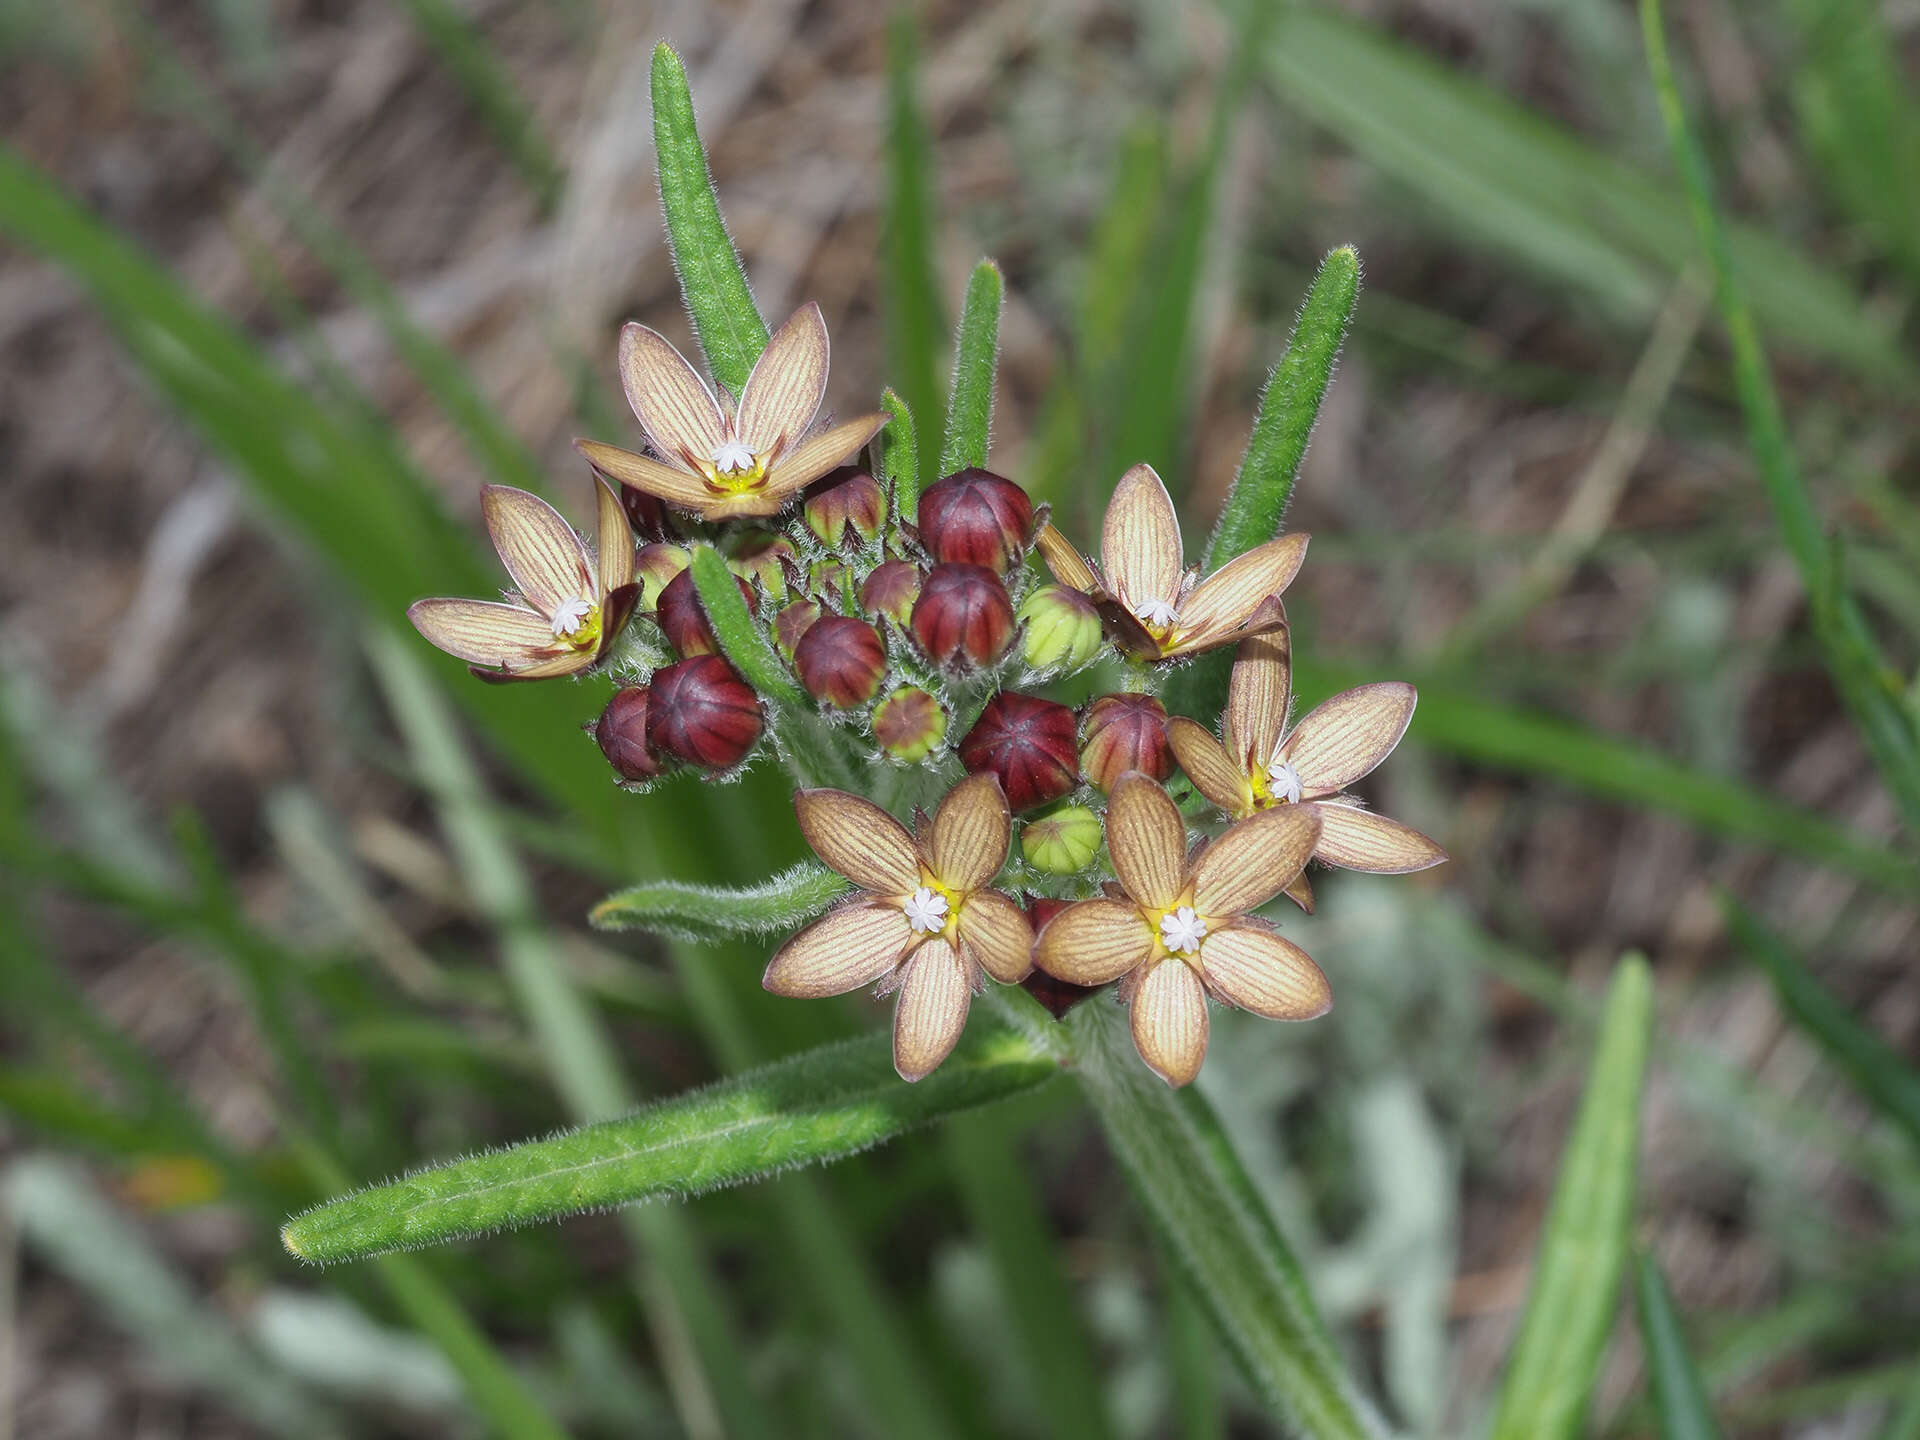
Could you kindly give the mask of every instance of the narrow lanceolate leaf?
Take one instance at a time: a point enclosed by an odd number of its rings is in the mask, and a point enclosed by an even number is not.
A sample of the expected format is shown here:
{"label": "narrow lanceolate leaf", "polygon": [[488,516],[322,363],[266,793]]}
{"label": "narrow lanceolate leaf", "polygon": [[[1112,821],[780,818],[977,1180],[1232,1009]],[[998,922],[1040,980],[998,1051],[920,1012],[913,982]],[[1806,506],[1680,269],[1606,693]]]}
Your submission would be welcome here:
{"label": "narrow lanceolate leaf", "polygon": [[1833,679],[1909,828],[1920,834],[1920,735],[1901,691],[1901,679],[1887,667],[1859,609],[1841,580],[1838,560],[1799,471],[1759,331],[1713,199],[1710,173],[1681,99],[1666,44],[1660,0],[1641,0],[1640,12],[1649,65],[1675,159],[1683,179],[1698,240],[1713,273],[1717,304],[1730,341],[1735,385],[1746,420],[1748,443],[1782,536],[1807,588],[1814,631]]}
{"label": "narrow lanceolate leaf", "polygon": [[1835,1064],[1847,1073],[1882,1116],[1903,1130],[1916,1145],[1920,1145],[1920,1070],[1848,1012],[1844,1004],[1809,971],[1798,957],[1733,897],[1722,894],[1720,904],[1736,943],[1767,973],[1785,1009]]}
{"label": "narrow lanceolate leaf", "polygon": [[804,862],[753,887],[713,887],[675,882],[659,882],[631,887],[609,894],[590,911],[590,922],[597,928],[609,930],[643,930],[700,943],[718,943],[743,936],[784,933],[796,930],[849,890],[847,880],[815,862]]}
{"label": "narrow lanceolate leaf", "polygon": [[322,1204],[287,1222],[281,1238],[292,1255],[318,1263],[331,1263],[451,1241],[585,1211],[666,1196],[681,1197],[760,1179],[793,1167],[837,1160],[893,1138],[920,1124],[1039,1085],[1056,1073],[1057,1065],[1033,1040],[1008,1030],[978,1026],[947,1061],[916,1086],[902,1086],[893,1067],[890,1036],[878,1034],[816,1050],[609,1121],[432,1168]]}
{"label": "narrow lanceolate leaf", "polygon": [[755,304],[743,266],[720,211],[706,155],[698,133],[684,66],[676,52],[663,40],[655,49],[652,67],[653,120],[662,207],[673,257],[695,329],[715,380],[738,397],[768,339],[768,330]]}
{"label": "narrow lanceolate leaf", "polygon": [[1658,1261],[1649,1250],[1642,1248],[1636,1256],[1636,1298],[1642,1337],[1662,1440],[1719,1440],[1719,1430],[1713,1416],[1704,1385],[1693,1358],[1678,1313]]}
{"label": "narrow lanceolate leaf", "polygon": [[1646,960],[1630,955],[1618,965],[1609,991],[1586,1091],[1562,1160],[1537,1257],[1527,1306],[1502,1389],[1489,1440],[1566,1440],[1579,1432],[1615,1316],[1615,1302],[1630,1243],[1639,1130],[1639,1106],[1651,1029],[1652,981]]}
{"label": "narrow lanceolate leaf", "polygon": [[937,429],[944,407],[939,384],[937,354],[946,330],[936,270],[933,225],[934,152],[917,96],[917,33],[913,15],[904,9],[895,16],[888,33],[886,175],[882,246],[888,365],[914,417],[925,430],[919,445],[919,479],[926,484],[938,477],[932,467],[939,454]]}
{"label": "narrow lanceolate leaf", "polygon": [[881,406],[889,418],[879,437],[879,452],[883,480],[894,494],[896,515],[904,520],[917,515],[917,503],[920,486],[917,433],[912,413],[906,401],[889,387],[882,394]]}
{"label": "narrow lanceolate leaf", "polygon": [[804,704],[805,696],[748,610],[737,581],[718,552],[709,545],[695,546],[691,566],[695,588],[723,654],[753,689],[767,701],[786,707]]}
{"label": "narrow lanceolate leaf", "polygon": [[1359,256],[1351,245],[1332,250],[1323,261],[1299,313],[1286,350],[1262,394],[1250,442],[1204,557],[1203,570],[1210,573],[1228,560],[1273,538],[1278,532],[1356,304],[1360,275]]}
{"label": "narrow lanceolate leaf", "polygon": [[985,467],[989,447],[997,360],[998,331],[1004,284],[998,265],[989,258],[978,263],[968,282],[956,335],[954,372],[939,472],[946,476],[968,467]]}
{"label": "narrow lanceolate leaf", "polygon": [[1085,1004],[1066,1021],[1075,1041],[1075,1072],[1102,1123],[1115,1158],[1257,1394],[1282,1421],[1315,1440],[1358,1440],[1381,1433],[1341,1363],[1279,1232],[1249,1207],[1243,1189],[1222,1172],[1209,1141],[1193,1124],[1179,1095],[1146,1069],[1134,1053],[1123,1012],[1113,1005]]}

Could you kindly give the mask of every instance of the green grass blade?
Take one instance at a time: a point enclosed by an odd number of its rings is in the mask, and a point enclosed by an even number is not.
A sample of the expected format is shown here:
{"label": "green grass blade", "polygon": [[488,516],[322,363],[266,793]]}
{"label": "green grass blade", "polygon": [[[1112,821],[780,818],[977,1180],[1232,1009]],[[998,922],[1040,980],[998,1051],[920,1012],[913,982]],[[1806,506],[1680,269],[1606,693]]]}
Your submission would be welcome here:
{"label": "green grass blade", "polygon": [[1089,1003],[1072,1012],[1066,1023],[1076,1049],[1074,1072],[1100,1120],[1117,1163],[1195,1292],[1207,1307],[1222,1342],[1231,1350],[1257,1395],[1284,1423],[1318,1440],[1351,1440],[1378,1435],[1293,1265],[1276,1260],[1273,1246],[1285,1244],[1254,1215],[1221,1169],[1178,1095],[1138,1062],[1120,1007]]}
{"label": "green grass blade", "polygon": [[1636,1298],[1642,1338],[1662,1440],[1719,1440],[1719,1433],[1702,1379],[1694,1361],[1674,1301],[1655,1255],[1641,1247],[1635,1258]]}
{"label": "green grass blade", "polygon": [[794,931],[850,890],[847,880],[816,862],[805,862],[751,887],[714,887],[671,881],[645,883],[613,892],[593,907],[588,916],[595,928],[606,930],[642,930],[701,944],[721,943],[745,936],[761,936]]}
{"label": "green grass blade", "polygon": [[888,369],[913,417],[928,429],[918,437],[919,478],[922,486],[938,478],[939,436],[932,428],[945,409],[938,376],[938,354],[946,328],[935,261],[933,147],[917,96],[917,29],[912,15],[904,11],[893,16],[887,36],[887,122],[882,250]]}
{"label": "green grass blade", "polygon": [[1056,1245],[1016,1150],[1017,1135],[998,1113],[958,1116],[946,1129],[947,1152],[973,1228],[989,1248],[1012,1321],[1040,1429],[1053,1440],[1108,1440],[1113,1435],[1092,1344],[1057,1254]]}
{"label": "green grass blade", "polygon": [[1920,1360],[1912,1366],[1912,1377],[1902,1395],[1897,1399],[1884,1428],[1876,1440],[1920,1440]]}
{"label": "green grass blade", "polygon": [[486,125],[535,195],[542,214],[551,210],[559,197],[565,178],[561,167],[538,128],[530,110],[510,77],[483,37],[449,0],[404,0],[419,32],[451,73],[482,122]]}
{"label": "green grass blade", "polygon": [[916,515],[920,487],[918,442],[913,415],[903,398],[890,388],[883,391],[881,405],[889,418],[879,437],[879,450],[883,479],[894,495],[895,515],[910,522]]}
{"label": "green grass blade", "polygon": [[[1418,740],[1467,759],[1517,773],[1551,777],[1592,794],[1684,818],[1706,831],[1801,857],[1857,877],[1892,894],[1920,893],[1920,866],[1878,842],[1856,836],[1814,814],[1773,799],[1745,785],[1700,771],[1632,742],[1615,739],[1566,721],[1423,684],[1411,732]],[[1296,662],[1296,684],[1305,702],[1377,677],[1361,668]]]}
{"label": "green grass blade", "polygon": [[[1644,328],[1696,249],[1684,203],[1678,196],[1564,129],[1366,25],[1308,6],[1290,6],[1276,23],[1265,53],[1267,82],[1286,107],[1323,129],[1422,200],[1428,213],[1466,240],[1531,269],[1545,281],[1591,297],[1638,330]],[[1829,356],[1870,381],[1904,387],[1916,380],[1916,365],[1885,325],[1876,322],[1848,284],[1759,227],[1741,227],[1730,239],[1735,260],[1750,279],[1767,328],[1801,350]]]}
{"label": "green grass blade", "polygon": [[768,329],[756,306],[737,250],[721,215],[705,151],[699,137],[684,66],[676,52],[664,40],[655,47],[652,64],[653,121],[662,206],[674,262],[694,326],[715,381],[738,397],[768,340]]}
{"label": "green grass blade", "polygon": [[305,1260],[330,1263],[434,1244],[655,1197],[682,1197],[765,1178],[787,1168],[842,1159],[942,1116],[1034,1087],[1056,1074],[1056,1063],[1015,1032],[976,1026],[951,1058],[918,1085],[902,1085],[893,1070],[890,1036],[877,1034],[816,1050],[641,1109],[628,1116],[436,1167],[327,1202],[290,1220],[282,1231],[287,1250]]}
{"label": "green grass blade", "polygon": [[1578,1433],[1615,1318],[1615,1303],[1630,1244],[1639,1133],[1639,1106],[1651,1033],[1653,990],[1650,969],[1642,957],[1623,958],[1612,980],[1586,1088],[1561,1164],[1537,1257],[1527,1305],[1502,1387],[1489,1440],[1566,1440]]}
{"label": "green grass blade", "polygon": [[1784,1009],[1808,1034],[1833,1063],[1846,1073],[1882,1116],[1903,1131],[1916,1146],[1920,1146],[1920,1070],[1848,1012],[1845,1006],[1809,971],[1799,958],[1734,897],[1722,894],[1721,907],[1735,942],[1769,976]]}
{"label": "green grass blade", "polygon": [[1808,591],[1814,628],[1830,672],[1910,830],[1920,834],[1920,738],[1897,681],[1887,670],[1860,613],[1841,583],[1836,559],[1798,468],[1753,312],[1713,200],[1710,174],[1680,97],[1668,50],[1659,0],[1641,0],[1640,15],[1650,69],[1675,159],[1685,184],[1694,224],[1714,278],[1717,304],[1731,344],[1735,384],[1746,420],[1749,446],[1783,537]]}
{"label": "green grass blade", "polygon": [[976,265],[967,285],[955,341],[954,373],[939,470],[945,476],[966,468],[986,466],[989,449],[998,354],[998,331],[1005,284],[998,266],[989,258]]}

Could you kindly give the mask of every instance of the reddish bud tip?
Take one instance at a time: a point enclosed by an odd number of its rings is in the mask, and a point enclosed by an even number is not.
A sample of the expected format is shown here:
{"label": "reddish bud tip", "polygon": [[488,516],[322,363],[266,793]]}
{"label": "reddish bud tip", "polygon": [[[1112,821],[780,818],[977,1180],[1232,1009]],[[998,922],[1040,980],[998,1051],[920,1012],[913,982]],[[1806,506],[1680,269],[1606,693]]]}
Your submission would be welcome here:
{"label": "reddish bud tip", "polygon": [[610,765],[624,780],[639,782],[659,774],[661,764],[649,747],[646,734],[650,692],[645,686],[628,686],[616,692],[605,707],[594,728],[595,739]]}
{"label": "reddish bud tip", "polygon": [[1054,800],[1072,791],[1078,782],[1074,716],[1065,705],[1005,690],[989,700],[978,721],[960,743],[959,754],[965,768],[971,773],[990,773],[998,777],[1010,807],[1017,812]]}
{"label": "reddish bud tip", "polygon": [[960,668],[989,665],[1003,654],[1014,636],[1014,611],[1009,594],[994,571],[976,564],[938,564],[930,571],[911,612],[911,628],[923,652],[937,665]]}
{"label": "reddish bud tip", "polygon": [[[691,568],[683,570],[665,585],[659,596],[656,619],[676,653],[685,658],[714,655],[719,648],[694,584]],[[758,610],[758,600],[751,588],[736,576],[736,582],[750,610]]]}
{"label": "reddish bud tip", "polygon": [[799,642],[806,632],[821,616],[821,607],[813,601],[801,599],[785,607],[776,614],[774,622],[774,637],[777,647],[788,660],[792,660]]}
{"label": "reddish bud tip", "polygon": [[1003,574],[1023,557],[1033,537],[1033,505],[1022,488],[1010,480],[983,469],[969,468],[948,476],[928,487],[918,499],[917,524],[922,543],[936,562],[983,565]]}
{"label": "reddish bud tip", "polygon": [[841,466],[808,488],[801,512],[808,528],[825,545],[854,549],[880,536],[887,510],[884,493],[872,475],[854,466]]}
{"label": "reddish bud tip", "polygon": [[757,696],[724,659],[716,655],[699,655],[663,668],[653,675],[645,725],[647,745],[657,754],[666,754],[704,768],[720,771],[739,763],[751,751],[763,729],[763,712]]}
{"label": "reddish bud tip", "polygon": [[824,616],[807,629],[794,650],[794,664],[803,686],[817,701],[847,710],[867,703],[875,696],[886,671],[885,649],[879,632],[866,621],[844,616]]}
{"label": "reddish bud tip", "polygon": [[923,577],[918,568],[906,561],[889,560],[874,568],[861,588],[859,598],[862,609],[870,615],[887,618],[902,626],[908,623],[915,603],[922,589]]}
{"label": "reddish bud tip", "polygon": [[948,717],[938,701],[925,690],[910,685],[894,689],[873,712],[871,724],[875,740],[890,756],[911,763],[924,759],[941,743],[947,731]]}
{"label": "reddish bud tip", "polygon": [[1173,772],[1173,756],[1166,736],[1167,714],[1162,704],[1150,695],[1130,693],[1099,696],[1087,707],[1081,730],[1080,766],[1088,779],[1103,792],[1110,791],[1117,778],[1129,771],[1140,771],[1162,782]]}

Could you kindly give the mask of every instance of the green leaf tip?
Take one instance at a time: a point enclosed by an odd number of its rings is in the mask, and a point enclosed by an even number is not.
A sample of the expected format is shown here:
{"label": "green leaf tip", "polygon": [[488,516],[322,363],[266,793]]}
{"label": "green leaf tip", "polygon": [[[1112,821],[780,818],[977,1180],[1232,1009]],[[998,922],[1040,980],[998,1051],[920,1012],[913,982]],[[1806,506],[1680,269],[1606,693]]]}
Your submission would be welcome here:
{"label": "green leaf tip", "polygon": [[610,894],[593,907],[588,918],[595,928],[605,930],[642,930],[699,943],[717,943],[743,936],[767,935],[798,928],[850,890],[849,881],[815,862],[803,862],[752,887],[715,887],[676,882],[658,882],[630,887]]}
{"label": "green leaf tip", "polygon": [[883,392],[881,404],[889,419],[880,436],[880,454],[883,477],[893,491],[896,518],[904,522],[916,517],[920,485],[917,430],[912,412],[905,399],[889,387]]}
{"label": "green leaf tip", "polygon": [[989,447],[998,351],[998,331],[1004,293],[1004,277],[993,259],[980,260],[969,279],[956,332],[954,370],[940,468],[943,477],[969,467],[985,467]]}
{"label": "green leaf tip", "polygon": [[653,125],[661,200],[672,256],[693,325],[715,380],[738,397],[768,339],[768,327],[757,309],[739,254],[721,214],[705,149],[700,140],[685,69],[679,55],[663,40],[654,49],[652,64]]}
{"label": "green leaf tip", "polygon": [[1642,1339],[1662,1440],[1720,1440],[1720,1431],[1714,1418],[1704,1382],[1690,1351],[1681,1318],[1656,1257],[1643,1246],[1635,1254],[1636,1301]]}
{"label": "green leaf tip", "polygon": [[1578,1434],[1615,1319],[1617,1297],[1630,1250],[1639,1136],[1639,1109],[1651,1036],[1653,988],[1650,968],[1643,956],[1629,954],[1617,965],[1605,1003],[1586,1088],[1562,1158],[1536,1261],[1526,1309],[1510,1358],[1489,1440],[1570,1440]]}
{"label": "green leaf tip", "polygon": [[1032,1040],[1013,1029],[977,1024],[947,1061],[916,1085],[904,1084],[894,1072],[890,1036],[880,1033],[829,1045],[607,1121],[433,1167],[325,1202],[287,1221],[281,1237],[289,1252],[310,1263],[337,1263],[452,1241],[574,1214],[664,1197],[681,1198],[769,1177],[791,1168],[843,1159],[931,1121],[1038,1086],[1058,1073],[1057,1061]]}

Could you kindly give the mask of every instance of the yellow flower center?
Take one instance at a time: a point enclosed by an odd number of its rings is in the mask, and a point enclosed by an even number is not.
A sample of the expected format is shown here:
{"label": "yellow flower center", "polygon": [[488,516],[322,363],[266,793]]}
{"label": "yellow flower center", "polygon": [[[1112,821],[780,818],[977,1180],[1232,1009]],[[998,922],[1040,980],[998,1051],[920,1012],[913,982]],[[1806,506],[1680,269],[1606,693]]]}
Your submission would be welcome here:
{"label": "yellow flower center", "polygon": [[700,467],[705,481],[710,487],[725,493],[744,493],[760,487],[765,481],[768,456],[757,454],[741,441],[731,440],[716,447],[710,459]]}
{"label": "yellow flower center", "polygon": [[1209,930],[1209,921],[1194,910],[1189,897],[1183,897],[1173,905],[1159,909],[1141,907],[1139,913],[1162,956],[1188,961],[1198,954],[1202,941]]}
{"label": "yellow flower center", "polygon": [[948,887],[923,869],[921,886],[902,900],[901,906],[909,921],[914,942],[919,942],[942,934],[951,942],[955,937],[958,920],[966,898],[966,892]]}
{"label": "yellow flower center", "polygon": [[577,651],[587,651],[596,648],[601,636],[601,610],[596,603],[584,599],[577,599],[565,603],[555,612],[551,620],[551,627],[557,642]]}

